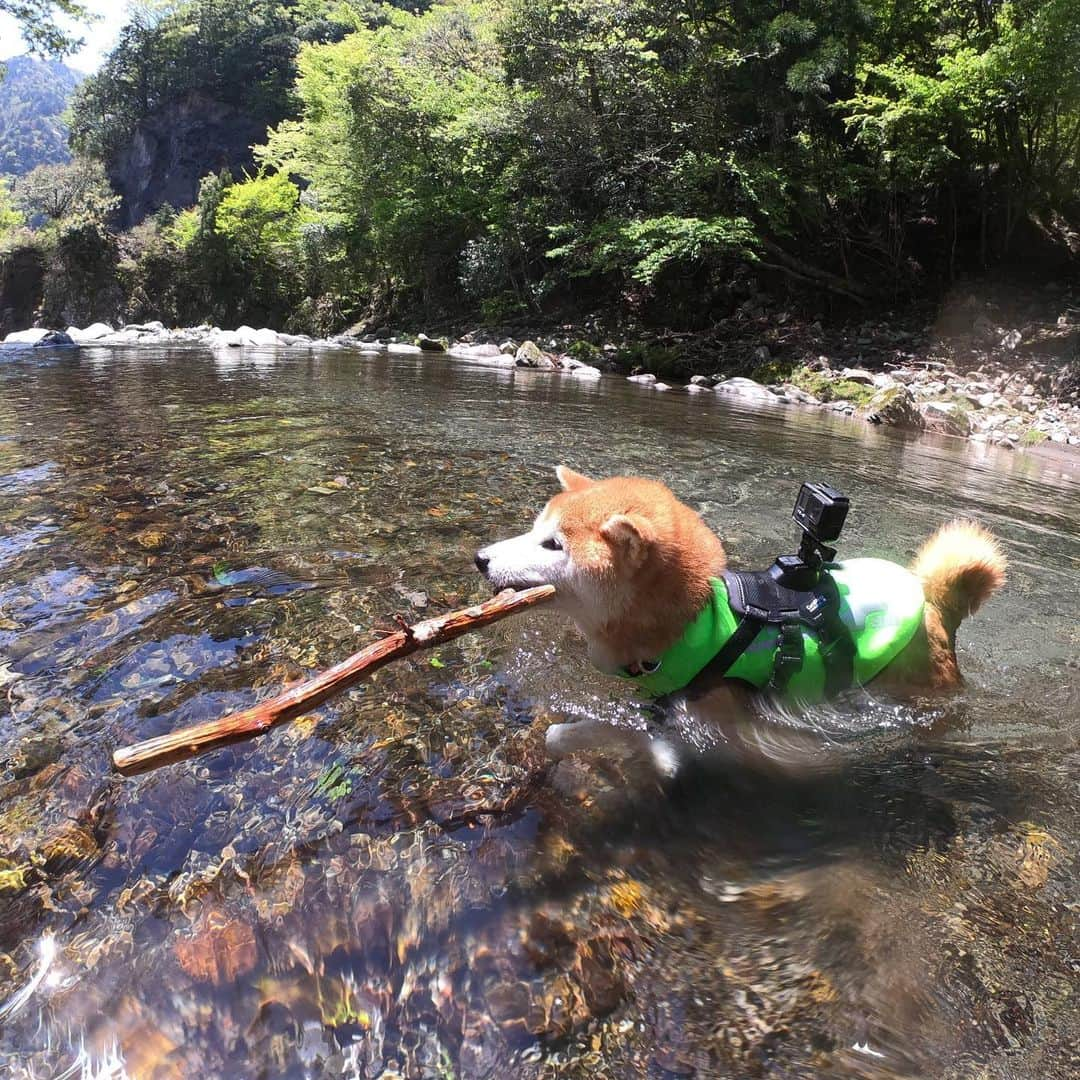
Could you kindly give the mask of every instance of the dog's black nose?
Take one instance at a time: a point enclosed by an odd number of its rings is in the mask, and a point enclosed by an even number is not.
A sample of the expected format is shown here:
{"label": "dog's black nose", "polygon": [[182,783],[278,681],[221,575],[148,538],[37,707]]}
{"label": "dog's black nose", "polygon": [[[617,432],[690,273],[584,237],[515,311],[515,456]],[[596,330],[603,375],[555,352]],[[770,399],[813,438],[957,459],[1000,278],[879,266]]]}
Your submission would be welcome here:
{"label": "dog's black nose", "polygon": [[482,574],[486,574],[490,561],[491,560],[480,552],[478,552],[475,557],[474,561],[477,568]]}

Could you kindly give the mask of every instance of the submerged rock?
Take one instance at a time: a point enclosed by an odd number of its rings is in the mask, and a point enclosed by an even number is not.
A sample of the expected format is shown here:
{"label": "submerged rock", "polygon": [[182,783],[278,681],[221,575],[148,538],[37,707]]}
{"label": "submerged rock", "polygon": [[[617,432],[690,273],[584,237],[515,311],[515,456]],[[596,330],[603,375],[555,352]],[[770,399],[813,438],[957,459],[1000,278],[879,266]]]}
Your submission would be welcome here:
{"label": "submerged rock", "polygon": [[780,392],[785,400],[805,405],[813,406],[817,406],[821,404],[821,400],[814,395],[794,385],[785,383],[781,385]]}
{"label": "submerged rock", "polygon": [[76,343],[69,334],[63,331],[48,331],[45,335],[35,342],[33,348],[53,348],[76,347]]}

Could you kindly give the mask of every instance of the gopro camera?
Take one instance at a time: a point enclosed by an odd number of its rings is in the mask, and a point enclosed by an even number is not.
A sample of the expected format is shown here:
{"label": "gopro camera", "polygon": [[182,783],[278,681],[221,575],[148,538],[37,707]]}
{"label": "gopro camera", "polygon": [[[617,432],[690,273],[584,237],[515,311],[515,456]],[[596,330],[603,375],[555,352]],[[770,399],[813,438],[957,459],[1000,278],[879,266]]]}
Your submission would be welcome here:
{"label": "gopro camera", "polygon": [[791,517],[802,531],[812,539],[816,545],[830,544],[840,536],[849,508],[849,499],[830,485],[818,482],[802,484]]}

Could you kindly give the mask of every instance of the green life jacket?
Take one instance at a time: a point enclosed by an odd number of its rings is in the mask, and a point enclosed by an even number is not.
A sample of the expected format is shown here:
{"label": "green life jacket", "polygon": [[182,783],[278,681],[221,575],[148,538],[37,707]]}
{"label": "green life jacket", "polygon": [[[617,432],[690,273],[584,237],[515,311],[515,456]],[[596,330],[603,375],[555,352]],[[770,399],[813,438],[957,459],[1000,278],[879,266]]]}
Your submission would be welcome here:
{"label": "green life jacket", "polygon": [[[902,566],[882,559],[862,558],[826,565],[821,578],[833,581],[826,590],[833,600],[833,622],[848,654],[847,675],[852,686],[863,686],[881,672],[909,643],[922,623],[924,598],[921,581]],[[784,634],[801,635],[801,643],[794,641],[799,658],[783,681],[783,696],[805,705],[820,702],[827,697],[829,653],[833,644],[824,640],[820,630],[801,622],[787,625],[763,624],[723,675],[728,678],[741,680],[756,688],[776,687],[775,673],[781,651],[790,651]],[[717,577],[709,602],[673,646],[637,673],[620,672],[652,695],[664,695],[683,689],[713,661],[742,625],[745,616],[734,611],[726,582]],[[814,600],[814,590],[806,598]]]}

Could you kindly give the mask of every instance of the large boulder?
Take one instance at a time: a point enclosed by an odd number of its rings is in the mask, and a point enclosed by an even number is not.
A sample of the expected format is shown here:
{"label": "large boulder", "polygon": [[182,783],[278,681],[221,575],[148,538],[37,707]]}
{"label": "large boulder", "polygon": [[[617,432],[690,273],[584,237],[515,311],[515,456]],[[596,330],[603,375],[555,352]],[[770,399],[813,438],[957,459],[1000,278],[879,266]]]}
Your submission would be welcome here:
{"label": "large boulder", "polygon": [[108,324],[103,322],[95,322],[82,329],[69,327],[68,332],[74,340],[80,343],[88,343],[100,340],[112,334],[114,329]]}
{"label": "large boulder", "polygon": [[544,367],[547,357],[535,342],[527,340],[518,347],[515,354],[515,362],[518,367]]}
{"label": "large boulder", "polygon": [[46,336],[50,331],[43,328],[35,328],[9,333],[4,340],[4,344],[9,345],[15,344],[22,345],[33,345]]}
{"label": "large boulder", "polygon": [[864,416],[870,422],[890,425],[898,428],[912,430],[922,430],[925,426],[925,421],[917,406],[913,395],[904,385],[898,385],[878,390],[862,410]]}
{"label": "large boulder", "polygon": [[443,341],[431,338],[422,332],[417,338],[416,343],[419,348],[426,352],[443,353],[447,351],[446,346]]}
{"label": "large boulder", "polygon": [[260,328],[255,333],[253,339],[253,344],[258,347],[278,347],[284,344],[276,331],[268,328]]}
{"label": "large boulder", "polygon": [[771,403],[775,403],[782,399],[778,395],[765,386],[749,378],[735,377],[717,383],[714,388],[715,392],[748,400]]}
{"label": "large boulder", "polygon": [[502,353],[498,346],[491,344],[471,344],[456,343],[448,351],[448,355],[454,358],[468,361],[492,367],[511,368],[515,366],[514,356]]}
{"label": "large boulder", "polygon": [[923,418],[926,430],[943,434],[966,437],[971,433],[971,424],[966,412],[957,403],[948,401],[931,401],[920,405],[920,412]]}

